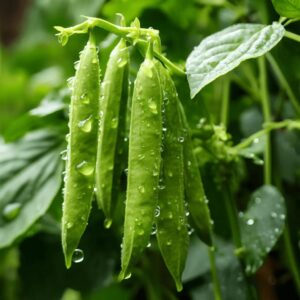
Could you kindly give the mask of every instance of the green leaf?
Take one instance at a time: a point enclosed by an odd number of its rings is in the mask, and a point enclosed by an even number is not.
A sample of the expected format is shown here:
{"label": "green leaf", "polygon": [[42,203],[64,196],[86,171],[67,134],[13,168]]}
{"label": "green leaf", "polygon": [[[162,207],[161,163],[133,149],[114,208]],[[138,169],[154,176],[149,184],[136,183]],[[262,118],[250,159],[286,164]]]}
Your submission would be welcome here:
{"label": "green leaf", "polygon": [[272,0],[273,5],[278,14],[283,17],[294,18],[299,18],[300,16],[300,0]]}
{"label": "green leaf", "polygon": [[222,75],[227,73],[235,68],[242,62],[248,59],[259,57],[269,51],[281,40],[284,35],[285,29],[281,24],[275,22],[268,26],[257,24],[239,24],[231,26],[206,38],[192,51],[187,60],[186,67],[188,80],[192,99],[204,87]]}
{"label": "green leaf", "polygon": [[242,252],[246,265],[246,274],[254,274],[262,264],[265,257],[271,250],[273,248],[283,231],[285,222],[286,210],[284,199],[278,190],[274,187],[266,184],[254,192],[252,196],[247,209],[240,219],[240,223],[242,242],[246,252]]}
{"label": "green leaf", "polygon": [[[237,257],[233,253],[234,249],[232,244],[216,236],[215,235],[216,257],[216,265],[221,287],[223,300],[246,300],[247,296],[246,289],[246,285],[241,267]],[[204,281],[204,284],[198,285],[195,289],[191,288],[191,295],[193,300],[203,299],[208,300],[214,300],[210,274],[210,267],[208,251],[209,248],[197,238],[192,238],[186,265],[183,275],[183,280],[187,287],[189,283],[194,282],[201,277],[201,282]]]}
{"label": "green leaf", "polygon": [[28,134],[22,139],[15,143],[0,145],[0,180],[1,184],[0,189],[0,249],[10,245],[33,225],[35,221],[45,213],[58,191],[61,185],[61,181],[62,163],[59,154],[62,148],[62,138],[55,133],[44,130],[40,130]]}

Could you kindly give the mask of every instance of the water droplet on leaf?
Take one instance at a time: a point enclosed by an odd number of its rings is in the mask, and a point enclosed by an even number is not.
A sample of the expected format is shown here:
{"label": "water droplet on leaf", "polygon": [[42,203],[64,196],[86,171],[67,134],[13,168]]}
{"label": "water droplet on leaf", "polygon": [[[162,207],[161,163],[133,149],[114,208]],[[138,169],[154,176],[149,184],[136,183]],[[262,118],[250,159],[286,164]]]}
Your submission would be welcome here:
{"label": "water droplet on leaf", "polygon": [[3,213],[2,213],[5,220],[10,221],[14,219],[19,215],[21,208],[21,204],[19,203],[10,203],[6,205],[3,210]]}
{"label": "water droplet on leaf", "polygon": [[84,161],[80,163],[76,166],[76,168],[81,174],[85,176],[89,176],[93,174],[94,170],[94,166],[86,161]]}
{"label": "water droplet on leaf", "polygon": [[75,249],[74,253],[73,254],[72,261],[75,263],[79,263],[83,261],[84,259],[84,252],[80,249]]}

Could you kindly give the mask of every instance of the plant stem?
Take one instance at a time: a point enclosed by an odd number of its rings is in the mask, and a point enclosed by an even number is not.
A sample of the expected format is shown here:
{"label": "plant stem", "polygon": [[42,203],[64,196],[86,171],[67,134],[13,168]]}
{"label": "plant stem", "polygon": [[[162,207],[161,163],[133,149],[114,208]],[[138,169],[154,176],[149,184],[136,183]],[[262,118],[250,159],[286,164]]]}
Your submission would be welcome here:
{"label": "plant stem", "polygon": [[[132,44],[136,44],[143,55],[146,55],[147,50],[149,42],[145,40],[138,37],[141,36],[147,37],[149,36],[153,38],[153,40],[157,41],[159,46],[160,42],[159,35],[159,31],[154,29],[141,28],[133,27],[124,27],[116,25],[100,18],[96,18],[88,17],[87,20],[77,25],[71,27],[65,28],[59,26],[55,26],[55,29],[59,31],[57,35],[65,38],[63,44],[63,45],[67,42],[68,38],[74,34],[82,34],[87,33],[91,28],[98,27],[112,33],[124,38]],[[178,67],[162,54],[158,51],[154,49],[153,53],[155,57],[161,61],[166,66],[175,74],[179,76],[186,76],[185,71]]]}
{"label": "plant stem", "polygon": [[246,148],[251,145],[254,141],[256,139],[266,135],[266,133],[267,133],[273,130],[281,129],[286,128],[290,130],[295,129],[296,129],[300,130],[300,121],[296,120],[287,120],[289,119],[279,122],[272,122],[266,123],[262,126],[265,128],[253,134],[235,146],[233,147],[234,151],[239,150]]}
{"label": "plant stem", "polygon": [[290,39],[295,41],[300,42],[300,35],[287,31],[286,30],[284,36]]}
{"label": "plant stem", "polygon": [[[225,202],[226,210],[229,221],[232,237],[235,248],[235,253],[240,250],[243,250],[243,245],[242,243],[240,229],[238,219],[238,214],[235,203],[234,203],[230,188],[230,187],[226,186],[225,188],[224,186],[225,194]],[[250,299],[256,299],[256,292],[253,286],[251,278],[249,278],[245,272],[244,262],[243,261],[241,256],[238,256],[245,281],[247,288],[248,293],[247,298]]]}
{"label": "plant stem", "polygon": [[232,236],[234,244],[236,249],[238,249],[242,248],[241,236],[239,227],[238,218],[238,214],[235,203],[234,203],[229,186],[226,189],[226,195],[225,204],[228,218],[230,226]]}
{"label": "plant stem", "polygon": [[294,280],[297,290],[299,296],[300,294],[300,275],[299,270],[297,266],[297,262],[295,256],[295,255],[291,241],[290,233],[288,224],[286,222],[284,233],[283,231],[284,244],[286,251],[288,263],[291,271],[293,275]]}
{"label": "plant stem", "polygon": [[[154,56],[158,59],[166,66],[175,74],[181,76],[186,76],[186,73],[180,68],[170,61],[170,60],[160,53],[158,51],[154,50],[153,52]],[[138,39],[136,43],[140,51],[144,56],[145,54],[148,46],[148,42],[144,40],[140,39]]]}
{"label": "plant stem", "polygon": [[300,116],[300,106],[295,95],[292,90],[289,84],[279,66],[273,56],[269,53],[266,56],[270,64],[282,87],[285,89],[288,96],[296,112],[298,117]]}
{"label": "plant stem", "polygon": [[[266,77],[266,70],[265,61],[264,57],[260,57],[259,60],[260,77],[261,91],[262,103],[264,114],[264,119],[266,123],[271,122],[270,108],[268,99]],[[290,234],[287,223],[283,234],[284,238],[284,243],[287,253],[288,260],[294,279],[298,291],[300,294],[300,275],[297,268],[297,265],[291,242]],[[267,158],[265,159],[264,180],[264,184],[272,184],[271,174],[272,170],[271,159],[271,146],[270,133],[268,130],[267,135],[267,141],[266,145],[265,154]],[[282,124],[286,121],[283,121]]]}
{"label": "plant stem", "polygon": [[224,127],[227,127],[228,119],[229,102],[230,92],[230,79],[227,77],[226,76],[223,80],[223,88],[222,99],[221,118],[221,125],[222,123]]}
{"label": "plant stem", "polygon": [[[261,97],[262,105],[264,120],[266,123],[271,122],[272,118],[271,115],[271,111],[269,103],[268,91],[267,86],[267,77],[265,57],[261,56],[258,60],[259,64],[259,77]],[[272,168],[271,145],[271,139],[270,132],[266,132],[266,142],[264,154],[264,182],[266,185],[271,184],[272,178]]]}
{"label": "plant stem", "polygon": [[296,22],[300,21],[300,18],[292,18],[294,19],[289,19],[288,21],[284,23],[284,26],[288,26],[288,25],[293,23]]}
{"label": "plant stem", "polygon": [[216,266],[215,247],[209,247],[209,257],[210,261],[211,273],[213,284],[214,296],[215,300],[222,300],[222,296],[221,292],[220,283],[218,277]]}

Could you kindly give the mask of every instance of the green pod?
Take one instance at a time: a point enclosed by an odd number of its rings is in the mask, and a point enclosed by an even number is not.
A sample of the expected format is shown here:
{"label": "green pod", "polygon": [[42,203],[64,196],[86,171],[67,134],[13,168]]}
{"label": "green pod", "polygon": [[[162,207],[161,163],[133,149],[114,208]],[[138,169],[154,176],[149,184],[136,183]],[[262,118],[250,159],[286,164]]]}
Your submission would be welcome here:
{"label": "green pod", "polygon": [[196,158],[193,151],[193,146],[189,131],[188,125],[183,108],[180,102],[178,100],[178,106],[180,110],[181,117],[182,123],[185,129],[184,152],[185,185],[185,194],[189,212],[190,212],[190,220],[197,234],[201,240],[211,247],[212,244],[212,223],[209,210],[208,203],[205,193],[199,169]]}
{"label": "green pod", "polygon": [[179,109],[177,103],[179,101],[176,89],[168,71],[162,65],[160,69],[163,97],[163,146],[161,175],[159,189],[158,204],[160,212],[155,219],[156,221],[156,234],[159,248],[165,263],[175,282],[178,291],[182,290],[181,276],[184,268],[188,251],[189,239],[186,216],[184,197],[184,176],[183,145],[184,139],[182,126]]}
{"label": "green pod", "polygon": [[115,160],[119,157],[121,146],[117,143],[124,134],[125,116],[128,94],[128,78],[127,73],[129,57],[129,52],[125,40],[121,39],[111,53],[107,64],[107,68],[105,74],[101,87],[100,108],[100,115],[98,141],[97,159],[96,166],[96,193],[99,208],[102,208],[106,218],[105,223],[105,227],[109,228],[112,221],[112,215],[115,204],[116,195],[113,195],[113,189],[118,185],[117,181],[121,173],[114,169],[121,165]]}
{"label": "green pod", "polygon": [[97,146],[95,141],[97,140],[98,110],[100,83],[100,69],[96,46],[91,36],[89,41],[81,53],[72,87],[72,92],[70,108],[69,130],[66,167],[62,224],[62,243],[65,259],[66,267],[70,268],[72,261],[72,256],[79,243],[81,237],[86,228],[92,201],[94,185],[94,172],[96,160],[96,154]]}
{"label": "green pod", "polygon": [[128,174],[125,215],[123,245],[121,259],[121,265],[122,269],[119,278],[121,280],[130,276],[131,267],[136,261],[149,242],[154,216],[155,209],[157,205],[158,186],[161,157],[161,146],[162,128],[161,105],[162,99],[159,76],[159,62],[152,58],[146,57],[138,72],[133,91],[129,143]]}

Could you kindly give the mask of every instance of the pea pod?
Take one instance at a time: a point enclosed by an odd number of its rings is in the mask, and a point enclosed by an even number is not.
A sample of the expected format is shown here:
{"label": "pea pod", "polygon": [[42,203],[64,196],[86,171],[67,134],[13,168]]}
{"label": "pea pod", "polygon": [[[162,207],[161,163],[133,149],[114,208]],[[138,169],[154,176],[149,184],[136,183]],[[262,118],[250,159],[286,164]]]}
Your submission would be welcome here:
{"label": "pea pod", "polygon": [[121,265],[122,269],[119,277],[121,280],[129,276],[131,267],[136,261],[149,242],[151,230],[154,218],[154,214],[157,203],[157,197],[158,193],[157,188],[159,179],[161,138],[162,134],[162,129],[161,106],[162,99],[158,69],[159,63],[148,54],[138,72],[133,92],[130,129],[129,144],[128,173],[124,231],[123,243],[121,259]]}
{"label": "pea pod", "polygon": [[125,125],[125,119],[122,117],[126,110],[128,82],[127,77],[127,71],[129,54],[125,39],[121,39],[110,55],[105,74],[101,87],[100,108],[100,115],[97,158],[96,169],[96,193],[99,207],[102,208],[106,217],[105,226],[110,227],[112,220],[112,214],[115,203],[112,202],[118,197],[113,195],[113,187],[117,185],[117,181],[120,174],[116,171],[114,166],[118,167],[120,162],[116,162],[120,148],[117,145],[118,138]]}
{"label": "pea pod", "polygon": [[184,158],[185,180],[185,193],[189,211],[190,213],[190,219],[195,230],[200,239],[208,245],[211,246],[212,244],[212,224],[209,209],[207,204],[207,200],[204,189],[198,165],[193,150],[193,146],[189,131],[188,125],[183,108],[180,102],[178,100],[178,105],[180,110],[181,120],[186,132],[184,144]]}
{"label": "pea pod", "polygon": [[64,198],[62,222],[62,244],[67,268],[71,267],[73,251],[77,248],[81,237],[86,227],[90,211],[94,185],[94,170],[96,155],[97,122],[100,82],[100,70],[97,52],[94,41],[91,36],[87,44],[81,53],[72,88],[72,92],[70,108],[69,131],[65,180]]}
{"label": "pea pod", "polygon": [[177,104],[178,98],[175,86],[168,72],[162,65],[160,69],[161,79],[161,84],[163,92],[163,105],[164,109],[163,124],[163,143],[161,181],[159,187],[158,205],[160,209],[160,213],[156,219],[156,234],[160,251],[167,267],[174,279],[178,291],[182,290],[181,276],[184,268],[188,250],[189,240],[184,199],[184,174],[183,151],[183,143],[184,139],[179,109]]}

